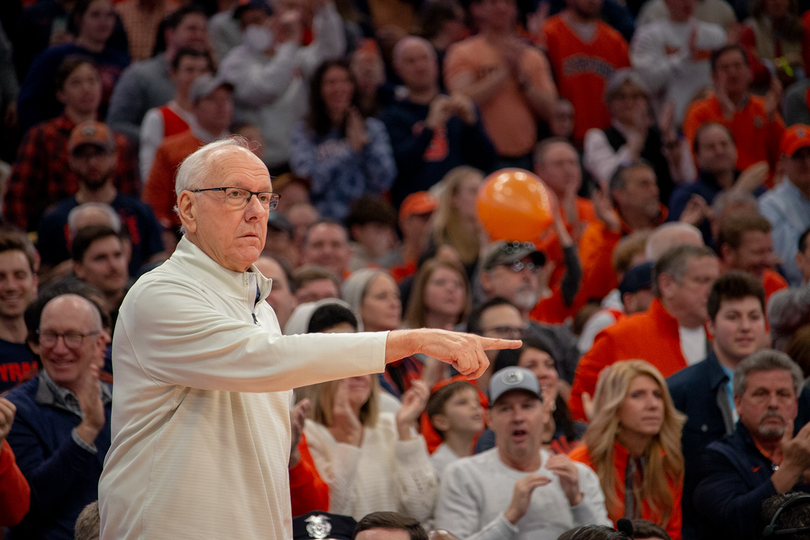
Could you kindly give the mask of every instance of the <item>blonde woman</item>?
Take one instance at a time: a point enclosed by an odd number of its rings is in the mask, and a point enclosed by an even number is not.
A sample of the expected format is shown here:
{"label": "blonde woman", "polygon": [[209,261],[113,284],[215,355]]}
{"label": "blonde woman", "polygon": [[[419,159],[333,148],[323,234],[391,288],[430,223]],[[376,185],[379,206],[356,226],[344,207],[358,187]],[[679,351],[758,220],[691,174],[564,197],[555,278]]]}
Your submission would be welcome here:
{"label": "blonde woman", "polygon": [[684,466],[680,440],[685,417],[675,409],[663,377],[655,367],[640,359],[617,363],[603,370],[599,378],[594,399],[594,416],[584,436],[584,445],[572,450],[570,458],[593,467],[599,477],[610,519],[615,523],[621,518],[643,518],[664,527],[673,540],[681,539],[681,500]]}
{"label": "blonde woman", "polygon": [[476,200],[478,191],[484,180],[483,174],[477,169],[467,166],[459,166],[448,172],[439,184],[431,190],[439,198],[439,205],[433,216],[434,220],[432,242],[434,247],[449,245],[457,251],[469,277],[479,256],[482,245],[482,228],[478,217]]}

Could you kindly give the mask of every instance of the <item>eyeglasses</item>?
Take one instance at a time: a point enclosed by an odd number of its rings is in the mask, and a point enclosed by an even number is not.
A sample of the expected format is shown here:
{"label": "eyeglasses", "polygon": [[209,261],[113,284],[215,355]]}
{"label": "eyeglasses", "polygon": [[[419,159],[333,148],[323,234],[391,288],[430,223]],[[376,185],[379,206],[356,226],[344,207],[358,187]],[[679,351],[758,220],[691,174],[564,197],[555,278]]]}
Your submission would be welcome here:
{"label": "eyeglasses", "polygon": [[255,192],[243,188],[233,187],[218,187],[212,188],[188,190],[193,193],[212,192],[220,192],[224,194],[224,202],[230,207],[237,210],[245,208],[250,200],[254,194],[265,211],[272,211],[276,209],[279,203],[280,195],[270,192],[265,191]]}
{"label": "eyeglasses", "polygon": [[481,334],[484,335],[490,334],[496,337],[505,338],[517,338],[521,337],[526,327],[517,327],[505,325],[503,326],[497,326],[481,329]]}
{"label": "eyeglasses", "polygon": [[44,347],[50,348],[55,347],[58,341],[59,337],[63,338],[66,347],[70,349],[79,349],[82,345],[84,338],[99,334],[101,331],[97,331],[88,333],[73,332],[59,333],[51,331],[42,331],[38,329],[36,332],[39,337],[39,344]]}
{"label": "eyeglasses", "polygon": [[523,260],[517,260],[510,263],[503,263],[499,266],[502,266],[514,273],[518,273],[526,269],[533,273],[539,273],[543,266],[535,265],[532,261],[526,262],[521,261]]}
{"label": "eyeglasses", "polygon": [[534,243],[528,242],[522,242],[515,241],[502,244],[499,249],[502,252],[508,254],[512,254],[528,249],[532,251],[536,251],[537,249]]}

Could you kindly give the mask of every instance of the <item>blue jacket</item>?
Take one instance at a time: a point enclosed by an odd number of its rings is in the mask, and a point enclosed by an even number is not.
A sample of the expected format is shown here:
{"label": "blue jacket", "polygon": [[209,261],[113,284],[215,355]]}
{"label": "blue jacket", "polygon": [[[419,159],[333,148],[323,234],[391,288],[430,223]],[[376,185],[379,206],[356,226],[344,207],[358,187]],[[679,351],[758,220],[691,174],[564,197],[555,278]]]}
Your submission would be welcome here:
{"label": "blue jacket", "polygon": [[[745,426],[738,422],[734,433],[710,444],[703,455],[700,473],[702,478],[694,493],[694,508],[702,518],[707,538],[715,540],[752,540],[760,538],[759,521],[761,504],[777,492],[770,478],[775,469],[774,464],[759,451]],[[810,484],[797,484],[792,490],[810,492]]]}
{"label": "blue jacket", "polygon": [[15,454],[18,466],[31,486],[31,509],[20,525],[11,529],[8,539],[73,540],[76,518],[86,505],[98,499],[98,483],[104,459],[110,445],[110,403],[105,405],[106,423],[95,441],[96,453],[92,453],[78,445],[73,439],[71,431],[81,423],[81,418],[74,413],[58,406],[43,404],[47,400],[40,388],[40,375],[15,388],[6,396],[17,408],[15,420],[7,439]]}

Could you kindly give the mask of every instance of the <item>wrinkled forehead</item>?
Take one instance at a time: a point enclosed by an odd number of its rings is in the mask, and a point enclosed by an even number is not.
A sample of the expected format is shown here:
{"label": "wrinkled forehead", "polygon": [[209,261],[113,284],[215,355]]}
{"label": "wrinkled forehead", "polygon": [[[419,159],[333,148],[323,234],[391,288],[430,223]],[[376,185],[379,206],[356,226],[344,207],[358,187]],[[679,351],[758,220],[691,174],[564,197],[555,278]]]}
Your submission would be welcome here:
{"label": "wrinkled forehead", "polygon": [[208,166],[204,170],[200,185],[204,188],[228,186],[240,187],[254,191],[272,191],[272,182],[267,168],[262,161],[249,150],[238,146],[226,146],[213,151],[207,157]]}

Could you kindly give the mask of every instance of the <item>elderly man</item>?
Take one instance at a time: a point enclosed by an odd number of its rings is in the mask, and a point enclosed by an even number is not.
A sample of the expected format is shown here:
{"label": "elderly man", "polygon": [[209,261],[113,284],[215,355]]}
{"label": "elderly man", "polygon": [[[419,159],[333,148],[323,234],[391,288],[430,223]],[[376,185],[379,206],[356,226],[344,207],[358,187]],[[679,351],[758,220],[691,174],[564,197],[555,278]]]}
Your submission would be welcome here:
{"label": "elderly man", "polygon": [[103,461],[110,444],[110,420],[111,388],[98,380],[99,368],[103,363],[107,340],[102,328],[102,318],[98,307],[85,298],[74,294],[65,294],[50,300],[42,310],[36,335],[44,370],[29,381],[11,391],[7,399],[17,407],[17,418],[7,438],[21,470],[31,487],[31,509],[21,523],[11,529],[9,538],[40,538],[73,540],[75,519],[85,506],[97,498],[97,487]]}
{"label": "elderly man", "polygon": [[480,454],[453,462],[444,472],[433,525],[465,539],[487,540],[503,538],[552,540],[572,527],[590,524],[609,524],[599,481],[593,470],[562,455],[552,455],[542,447],[544,425],[548,418],[549,408],[545,407],[536,376],[529,370],[518,367],[508,367],[494,374],[490,381],[490,405],[488,424],[496,435],[496,447]]}
{"label": "elderly man", "polygon": [[794,421],[797,415],[798,399],[804,377],[800,368],[786,354],[772,350],[764,350],[750,356],[739,364],[734,373],[734,400],[739,419],[734,433],[725,439],[710,444],[703,455],[701,479],[694,493],[695,507],[701,518],[705,533],[712,538],[742,540],[760,538],[756,526],[760,507],[765,500],[777,494],[792,491],[810,491],[810,486],[802,481],[810,470],[810,425],[805,425],[794,437]]}
{"label": "elderly man", "polygon": [[382,371],[387,364],[420,351],[448,362],[469,377],[478,377],[488,365],[483,348],[514,347],[520,343],[434,330],[395,331],[391,333],[282,335],[276,318],[266,301],[271,283],[253,267],[264,246],[268,213],[278,205],[266,166],[248,149],[245,140],[231,139],[211,143],[185,159],[178,172],[176,186],[178,213],[185,233],[171,259],[135,283],[122,304],[113,348],[116,388],[113,443],[99,488],[103,540],[158,537],[185,538],[291,538],[292,530],[287,468],[290,450],[289,402],[291,388]]}

